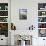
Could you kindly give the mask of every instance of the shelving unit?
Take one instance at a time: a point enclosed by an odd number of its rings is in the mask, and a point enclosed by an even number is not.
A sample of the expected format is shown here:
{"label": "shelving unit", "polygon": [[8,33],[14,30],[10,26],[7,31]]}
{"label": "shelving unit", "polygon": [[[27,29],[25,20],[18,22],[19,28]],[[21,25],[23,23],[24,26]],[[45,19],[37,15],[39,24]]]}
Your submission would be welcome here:
{"label": "shelving unit", "polygon": [[8,3],[0,3],[0,28],[1,32],[0,30],[0,35],[5,35],[5,37],[8,37]]}
{"label": "shelving unit", "polygon": [[40,11],[46,11],[46,10],[37,10]]}
{"label": "shelving unit", "polygon": [[[38,3],[38,25],[39,37],[46,37],[46,3]],[[43,34],[43,32],[44,32],[44,33]]]}

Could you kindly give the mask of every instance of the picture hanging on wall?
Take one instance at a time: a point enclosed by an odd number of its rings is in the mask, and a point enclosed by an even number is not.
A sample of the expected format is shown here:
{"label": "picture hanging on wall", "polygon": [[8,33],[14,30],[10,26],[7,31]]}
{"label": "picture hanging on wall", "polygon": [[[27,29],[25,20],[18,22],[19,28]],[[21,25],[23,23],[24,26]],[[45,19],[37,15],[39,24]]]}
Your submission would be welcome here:
{"label": "picture hanging on wall", "polygon": [[27,20],[27,9],[19,9],[19,19],[22,20]]}

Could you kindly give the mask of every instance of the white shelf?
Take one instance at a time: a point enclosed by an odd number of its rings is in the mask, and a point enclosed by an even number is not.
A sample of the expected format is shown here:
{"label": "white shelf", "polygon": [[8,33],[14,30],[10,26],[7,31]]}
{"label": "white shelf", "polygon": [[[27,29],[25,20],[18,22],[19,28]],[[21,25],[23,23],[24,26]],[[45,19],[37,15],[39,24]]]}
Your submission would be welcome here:
{"label": "white shelf", "polygon": [[46,23],[46,22],[37,22],[40,23]]}
{"label": "white shelf", "polygon": [[46,28],[37,28],[40,29],[46,29]]}
{"label": "white shelf", "polygon": [[0,22],[1,23],[9,23],[7,22]]}
{"label": "white shelf", "polygon": [[40,17],[46,17],[46,15],[42,16],[37,16]]}
{"label": "white shelf", "polygon": [[9,11],[7,10],[0,10],[1,11]]}
{"label": "white shelf", "polygon": [[0,16],[1,17],[9,17],[7,16]]}
{"label": "white shelf", "polygon": [[37,10],[40,11],[46,11],[46,10]]}

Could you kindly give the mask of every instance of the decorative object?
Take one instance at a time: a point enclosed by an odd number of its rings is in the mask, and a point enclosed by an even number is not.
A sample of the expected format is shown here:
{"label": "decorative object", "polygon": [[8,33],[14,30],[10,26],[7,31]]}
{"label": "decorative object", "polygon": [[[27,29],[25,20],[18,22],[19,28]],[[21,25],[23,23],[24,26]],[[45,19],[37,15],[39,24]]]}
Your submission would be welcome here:
{"label": "decorative object", "polygon": [[46,17],[38,17],[38,22],[46,22]]}
{"label": "decorative object", "polygon": [[8,3],[0,3],[0,10],[8,10]]}
{"label": "decorative object", "polygon": [[27,18],[27,9],[19,9],[19,19],[22,20],[26,20]]}
{"label": "decorative object", "polygon": [[45,15],[45,12],[42,12],[42,15]]}
{"label": "decorative object", "polygon": [[11,30],[16,30],[16,26],[12,23],[11,24]]}
{"label": "decorative object", "polygon": [[5,37],[8,37],[8,23],[0,23],[0,35],[5,35]]}
{"label": "decorative object", "polygon": [[32,36],[30,35],[20,35],[19,34],[15,35],[15,37],[16,41],[15,39],[15,45],[18,46],[28,46],[32,45]]}
{"label": "decorative object", "polygon": [[46,29],[39,29],[39,37],[46,37]]}
{"label": "decorative object", "polygon": [[29,30],[34,30],[35,27],[32,25],[30,27],[29,25]]}
{"label": "decorative object", "polygon": [[38,10],[45,10],[46,8],[46,3],[38,3]]}
{"label": "decorative object", "polygon": [[41,24],[40,22],[38,25],[38,28],[46,28],[46,23]]}
{"label": "decorative object", "polygon": [[8,6],[5,6],[5,10],[8,10]]}
{"label": "decorative object", "polygon": [[25,41],[23,40],[21,40],[21,46],[25,46]]}
{"label": "decorative object", "polygon": [[8,11],[0,11],[0,16],[8,16]]}
{"label": "decorative object", "polygon": [[1,7],[0,5],[0,9],[1,11]]}
{"label": "decorative object", "polygon": [[44,8],[40,8],[40,10],[44,10]]}
{"label": "decorative object", "polygon": [[46,16],[46,11],[38,11],[38,16]]}
{"label": "decorative object", "polygon": [[7,21],[8,17],[0,17],[0,22],[9,22]]}

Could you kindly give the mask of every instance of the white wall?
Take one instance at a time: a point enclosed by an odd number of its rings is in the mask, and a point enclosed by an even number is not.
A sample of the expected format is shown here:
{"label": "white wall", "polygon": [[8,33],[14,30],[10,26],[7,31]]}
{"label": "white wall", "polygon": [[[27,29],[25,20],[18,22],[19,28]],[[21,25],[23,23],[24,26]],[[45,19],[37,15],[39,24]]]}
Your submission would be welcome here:
{"label": "white wall", "polygon": [[[33,24],[35,26],[35,28],[33,35],[35,37],[33,38],[33,46],[41,46],[40,44],[43,44],[43,38],[38,38],[38,30],[37,30],[37,27],[38,27],[38,18],[37,18],[38,17],[38,3],[46,3],[46,0],[11,0],[11,22],[14,23],[14,25],[16,25],[16,29],[18,29],[16,31],[18,30],[19,33],[19,30],[23,30],[23,32],[28,29],[29,26],[31,26]],[[27,20],[19,20],[19,9],[21,9],[21,8],[26,8],[28,10],[28,13],[27,13]],[[29,30],[28,30],[29,31]],[[25,32],[26,33],[26,32]],[[37,37],[36,36],[37,36]],[[41,40],[42,39],[42,40]],[[39,44],[38,44],[39,43]]]}
{"label": "white wall", "polygon": [[[12,21],[16,26],[17,30],[26,30],[30,27],[28,26],[31,26],[32,24],[35,25],[36,28],[37,18],[37,2],[29,0],[12,0],[11,3],[11,16],[12,14],[11,21],[12,19],[11,23]],[[27,20],[19,20],[19,9],[22,9],[20,8],[27,9]],[[33,4],[34,4],[34,5],[33,6]],[[35,23],[36,24],[34,24],[34,23]]]}
{"label": "white wall", "polygon": [[[33,35],[38,36],[37,34],[39,33],[37,33],[38,31],[37,31],[37,28],[38,26],[37,26],[37,9],[38,9],[38,4],[37,4],[37,0],[11,0],[11,22],[13,22],[16,25],[16,28],[17,28],[16,32],[20,32],[19,30],[21,30],[21,34],[22,32],[25,32],[25,35],[27,32],[25,30],[27,30],[29,28],[29,26],[34,25],[35,26],[35,32],[33,33]],[[19,20],[19,9],[21,9],[21,8],[26,8],[28,10],[28,13],[27,13],[27,20]],[[35,43],[35,38],[33,39],[34,42],[33,42],[33,44],[37,44],[37,42]],[[29,31],[29,30],[28,30]],[[30,33],[29,33],[30,34]],[[36,41],[37,41],[37,40]]]}

